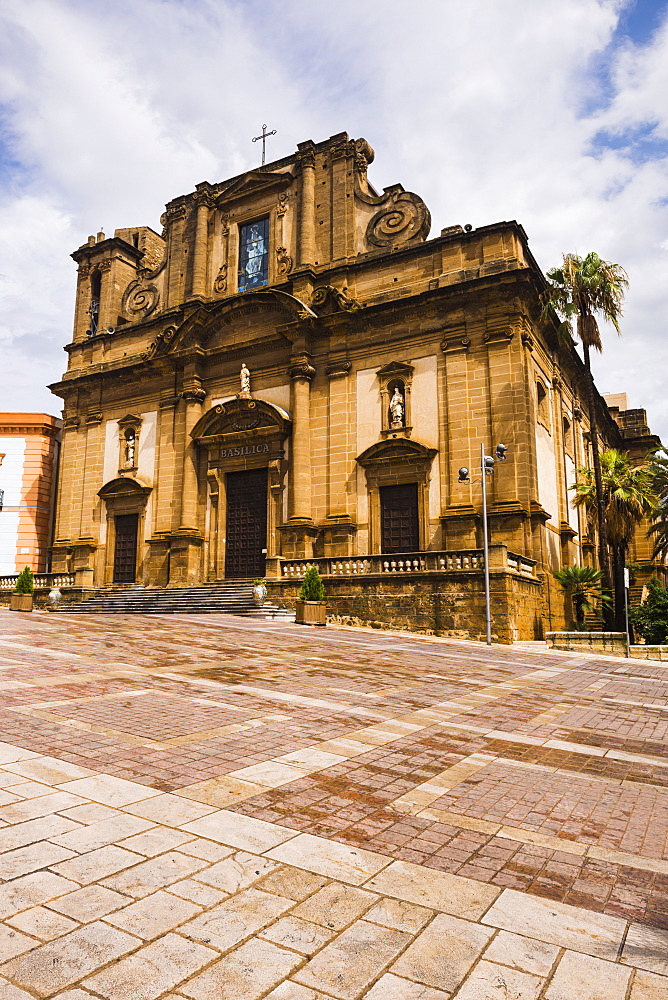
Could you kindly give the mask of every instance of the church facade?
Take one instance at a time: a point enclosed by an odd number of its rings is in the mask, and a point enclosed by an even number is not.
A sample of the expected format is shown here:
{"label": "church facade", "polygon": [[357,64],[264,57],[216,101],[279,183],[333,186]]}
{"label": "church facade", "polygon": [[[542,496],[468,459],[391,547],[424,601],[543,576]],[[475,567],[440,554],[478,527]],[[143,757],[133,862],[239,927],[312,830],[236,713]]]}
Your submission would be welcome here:
{"label": "church facade", "polygon": [[[72,255],[78,265],[76,309],[67,372],[52,388],[64,401],[62,458],[52,569],[73,574],[84,591],[107,586],[179,587],[220,580],[266,577],[272,596],[289,605],[309,564],[317,564],[325,579],[331,612],[339,617],[465,635],[481,633],[482,566],[480,457],[503,443],[506,455],[487,480],[496,636],[531,639],[563,623],[564,599],[554,588],[551,572],[563,565],[594,560],[595,542],[568,494],[578,466],[588,464],[589,444],[584,369],[575,351],[561,344],[553,327],[541,320],[540,296],[544,280],[518,222],[502,222],[474,229],[453,224],[429,240],[430,214],[422,199],[397,184],[377,193],[366,174],[375,154],[367,142],[341,133],[319,143],[303,142],[293,155],[218,184],[203,183],[166,206],[160,235],[149,227],[118,229],[112,238],[92,237]],[[615,419],[599,396],[601,447],[623,444],[642,456],[653,440],[642,417]]]}

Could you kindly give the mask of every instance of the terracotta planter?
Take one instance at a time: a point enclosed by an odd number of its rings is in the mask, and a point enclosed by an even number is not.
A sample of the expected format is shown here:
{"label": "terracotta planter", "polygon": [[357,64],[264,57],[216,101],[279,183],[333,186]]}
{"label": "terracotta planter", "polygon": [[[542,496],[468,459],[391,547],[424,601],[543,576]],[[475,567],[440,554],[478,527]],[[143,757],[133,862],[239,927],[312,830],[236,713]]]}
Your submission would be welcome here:
{"label": "terracotta planter", "polygon": [[17,611],[31,612],[33,608],[33,594],[15,594],[10,595],[10,610]]}
{"label": "terracotta planter", "polygon": [[296,613],[295,622],[301,624],[319,626],[326,626],[326,602],[308,601],[297,600],[295,606]]}

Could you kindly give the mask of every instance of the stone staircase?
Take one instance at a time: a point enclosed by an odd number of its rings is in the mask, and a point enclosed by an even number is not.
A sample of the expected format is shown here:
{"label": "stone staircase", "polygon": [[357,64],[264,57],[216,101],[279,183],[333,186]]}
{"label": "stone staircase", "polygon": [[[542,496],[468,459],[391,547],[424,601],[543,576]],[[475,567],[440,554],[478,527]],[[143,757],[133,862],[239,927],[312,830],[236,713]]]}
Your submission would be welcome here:
{"label": "stone staircase", "polygon": [[252,594],[252,581],[231,580],[197,587],[171,588],[147,588],[138,585],[127,587],[111,587],[98,589],[92,598],[60,606],[57,613],[120,614],[233,614],[263,619],[274,618],[293,619],[294,615],[267,602],[260,607],[255,605]]}

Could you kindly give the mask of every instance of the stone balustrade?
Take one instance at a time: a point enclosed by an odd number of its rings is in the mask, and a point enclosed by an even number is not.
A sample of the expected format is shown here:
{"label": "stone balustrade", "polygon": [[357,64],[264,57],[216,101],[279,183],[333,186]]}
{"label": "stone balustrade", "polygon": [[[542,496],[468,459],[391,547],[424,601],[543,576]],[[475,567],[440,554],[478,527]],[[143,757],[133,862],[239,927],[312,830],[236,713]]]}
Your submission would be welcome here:
{"label": "stone balustrade", "polygon": [[[75,587],[75,575],[72,573],[38,573],[34,575],[34,586],[36,591],[41,590],[45,590],[49,591],[56,586],[59,589]],[[0,575],[0,591],[14,591],[16,586],[16,582],[18,578],[18,574]]]}
{"label": "stone balustrade", "polygon": [[[343,577],[348,576],[363,576],[373,574],[398,574],[433,572],[452,572],[473,571],[479,573],[484,569],[483,549],[449,551],[431,551],[391,555],[385,554],[341,559],[331,558],[316,558],[308,561],[300,560],[286,560],[282,562],[281,571],[283,579],[301,579],[311,566],[315,566],[321,576]],[[535,562],[525,557],[507,551],[504,545],[490,546],[490,569],[506,569],[534,579]]]}

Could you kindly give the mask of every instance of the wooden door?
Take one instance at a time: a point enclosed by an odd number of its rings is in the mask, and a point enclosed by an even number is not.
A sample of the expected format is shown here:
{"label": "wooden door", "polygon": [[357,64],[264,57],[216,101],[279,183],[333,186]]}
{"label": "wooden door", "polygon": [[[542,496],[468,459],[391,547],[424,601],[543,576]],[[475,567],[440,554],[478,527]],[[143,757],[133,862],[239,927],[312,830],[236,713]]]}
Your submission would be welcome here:
{"label": "wooden door", "polygon": [[415,552],[419,550],[418,488],[416,483],[380,487],[381,525],[381,541],[383,554]]}
{"label": "wooden door", "polygon": [[136,575],[136,559],[139,515],[135,514],[115,515],[115,545],[113,582],[118,583],[134,583]]}
{"label": "wooden door", "polygon": [[265,568],[267,520],[267,468],[226,474],[226,544],[225,577],[246,579],[264,576]]}

